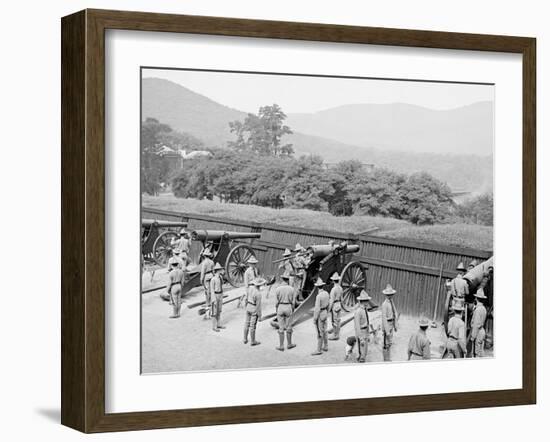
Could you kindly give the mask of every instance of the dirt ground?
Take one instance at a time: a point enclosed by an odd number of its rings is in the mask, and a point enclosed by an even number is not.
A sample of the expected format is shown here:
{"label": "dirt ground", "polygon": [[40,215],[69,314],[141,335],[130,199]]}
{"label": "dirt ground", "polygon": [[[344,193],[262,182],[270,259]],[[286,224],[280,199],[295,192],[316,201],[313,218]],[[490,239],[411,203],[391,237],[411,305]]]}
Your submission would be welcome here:
{"label": "dirt ground", "polygon": [[[275,349],[278,344],[278,334],[268,320],[258,323],[256,338],[262,344],[254,347],[243,344],[243,327],[245,315],[243,308],[237,308],[237,301],[223,305],[222,324],[227,327],[216,334],[211,328],[211,322],[198,314],[198,308],[188,308],[189,304],[203,300],[204,295],[201,288],[196,288],[185,295],[179,319],[170,319],[171,306],[160,298],[161,289],[142,295],[142,374],[169,372],[222,370],[287,366],[324,365],[358,363],[353,360],[345,360],[345,338],[354,334],[352,321],[342,328],[340,341],[329,341],[329,351],[319,356],[311,356],[311,352],[316,348],[316,334],[311,318],[295,326],[293,336],[296,348],[282,352]],[[408,340],[417,329],[417,318],[401,316],[399,323],[399,328],[394,337],[394,345],[392,349],[392,361],[406,361]],[[440,325],[436,328],[428,328],[428,336],[431,342],[432,358],[440,359],[445,340],[444,329]],[[368,349],[367,362],[383,362],[380,333],[371,338]],[[143,290],[165,285],[166,275],[164,270],[158,270],[151,282],[149,272],[144,273]],[[274,286],[268,296],[268,288],[263,288],[263,315],[275,312]],[[236,289],[226,284],[224,290],[229,299],[244,292],[244,288]],[[375,328],[379,327],[379,313],[373,312],[371,322]],[[492,356],[492,352],[488,351],[486,356]]]}

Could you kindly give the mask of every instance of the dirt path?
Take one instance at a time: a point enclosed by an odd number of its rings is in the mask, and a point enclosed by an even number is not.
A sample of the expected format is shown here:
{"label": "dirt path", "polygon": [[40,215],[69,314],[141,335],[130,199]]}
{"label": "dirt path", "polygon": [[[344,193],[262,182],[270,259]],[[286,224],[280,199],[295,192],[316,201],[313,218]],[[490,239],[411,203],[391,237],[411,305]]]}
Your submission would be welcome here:
{"label": "dirt path", "polygon": [[[222,323],[227,328],[218,333],[211,330],[211,322],[198,315],[197,309],[189,309],[187,305],[203,299],[203,292],[199,287],[186,294],[180,319],[169,319],[171,308],[168,303],[161,300],[158,291],[142,295],[142,373],[151,373],[200,370],[201,371],[231,369],[337,364],[350,363],[344,360],[345,350],[345,338],[353,334],[353,322],[343,326],[340,341],[329,341],[329,351],[320,356],[310,356],[316,345],[316,336],[311,319],[295,326],[293,338],[298,347],[280,352],[274,349],[278,344],[278,334],[270,325],[269,320],[259,323],[256,337],[262,344],[254,347],[242,343],[244,316],[244,309],[237,307],[237,301],[224,305],[222,315]],[[405,361],[409,336],[417,330],[417,322],[415,318],[401,317],[399,331],[395,336],[395,343],[392,352],[393,361]],[[440,357],[440,347],[445,343],[442,327],[428,328],[428,335],[432,343],[432,357]],[[379,339],[375,338],[369,345],[367,362],[382,362],[383,358]],[[274,302],[274,291],[267,297],[267,289],[264,289],[263,308],[264,315],[275,311]],[[144,277],[144,289],[150,286],[155,287],[164,285],[165,275],[164,270],[155,274],[154,282],[150,283],[147,273]],[[243,293],[244,289],[236,289],[226,286],[224,291],[231,297]]]}

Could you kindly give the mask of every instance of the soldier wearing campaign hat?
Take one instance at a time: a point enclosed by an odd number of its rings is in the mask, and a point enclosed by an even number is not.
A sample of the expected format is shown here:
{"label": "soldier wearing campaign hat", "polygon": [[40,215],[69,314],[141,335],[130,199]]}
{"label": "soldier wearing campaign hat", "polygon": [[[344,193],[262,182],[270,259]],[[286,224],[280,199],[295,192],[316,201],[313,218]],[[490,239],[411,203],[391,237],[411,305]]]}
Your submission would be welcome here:
{"label": "soldier wearing campaign hat", "polygon": [[213,269],[214,274],[210,281],[210,291],[212,298],[213,296],[211,307],[212,327],[213,331],[218,332],[225,327],[220,324],[223,301],[223,267],[218,263],[216,263]]}
{"label": "soldier wearing campaign hat", "polygon": [[465,324],[462,318],[462,314],[464,310],[464,306],[457,301],[452,307],[454,314],[449,320],[447,326],[447,336],[446,353],[448,357],[457,358],[463,358],[466,351]]}
{"label": "soldier wearing campaign hat", "polygon": [[484,357],[485,338],[486,340],[485,322],[487,318],[487,311],[485,306],[483,303],[487,298],[485,295],[483,288],[479,288],[475,295],[475,306],[470,324],[470,340],[473,345],[473,357]]}
{"label": "soldier wearing campaign hat", "polygon": [[245,319],[243,339],[244,344],[248,344],[248,337],[250,332],[251,346],[255,346],[261,343],[255,339],[256,327],[258,321],[262,314],[262,301],[260,288],[267,282],[261,278],[256,278],[254,281],[253,286],[247,295],[245,309]]}
{"label": "soldier wearing campaign hat", "polygon": [[247,262],[248,266],[244,273],[243,278],[244,283],[245,291],[239,300],[237,307],[239,308],[243,305],[247,295],[250,291],[254,285],[254,280],[259,277],[259,272],[257,267],[258,261],[256,257],[252,255]]}
{"label": "soldier wearing campaign hat", "polygon": [[203,259],[200,265],[200,283],[203,285],[205,293],[205,302],[206,312],[203,319],[209,319],[211,310],[211,300],[210,281],[213,277],[214,261],[210,258],[212,257],[212,253],[208,247],[202,251]]}
{"label": "soldier wearing campaign hat", "polygon": [[287,275],[289,283],[292,287],[295,287],[294,278],[295,270],[291,252],[290,249],[286,248],[283,253],[284,260],[280,262],[278,268],[280,272],[281,270],[283,275]]}
{"label": "soldier wearing campaign hat", "polygon": [[333,286],[330,292],[329,309],[333,330],[333,334],[327,339],[332,340],[338,340],[340,336],[340,326],[341,318],[343,289],[340,283],[340,275],[336,271],[330,278],[333,283]]}
{"label": "soldier wearing campaign hat", "polygon": [[418,321],[419,330],[411,336],[409,341],[407,355],[408,353],[408,360],[426,360],[431,358],[430,346],[431,342],[427,336],[427,329],[430,323],[427,318],[423,317]]}
{"label": "soldier wearing campaign hat", "polygon": [[291,349],[297,346],[292,341],[292,335],[293,331],[290,319],[295,307],[296,299],[295,289],[289,284],[289,276],[284,273],[281,277],[284,283],[275,290],[277,320],[279,339],[279,346],[275,348],[280,351],[284,351],[284,338],[286,332],[287,342],[287,349]]}
{"label": "soldier wearing campaign hat", "polygon": [[313,321],[317,334],[317,349],[311,355],[321,355],[323,351],[328,351],[328,342],[327,325],[329,302],[330,297],[328,292],[324,288],[326,283],[320,278],[318,278],[314,285],[318,290],[315,302],[313,317]]}
{"label": "soldier wearing campaign hat", "polygon": [[393,338],[394,332],[397,332],[397,324],[399,316],[392,297],[397,293],[389,283],[386,287],[382,292],[386,297],[381,306],[381,314],[383,337],[383,355],[384,361],[391,361],[391,348],[393,344]]}
{"label": "soldier wearing campaign hat", "polygon": [[170,297],[170,303],[173,309],[173,312],[170,318],[180,318],[181,295],[183,284],[184,275],[183,270],[178,267],[179,263],[173,256],[169,260],[170,273],[169,271],[168,275],[168,279],[167,292]]}
{"label": "soldier wearing campaign hat", "polygon": [[356,341],[358,345],[359,354],[358,361],[364,363],[366,360],[368,349],[368,341],[370,322],[367,308],[368,306],[368,302],[372,299],[364,289],[356,299],[359,303],[354,312],[354,324]]}

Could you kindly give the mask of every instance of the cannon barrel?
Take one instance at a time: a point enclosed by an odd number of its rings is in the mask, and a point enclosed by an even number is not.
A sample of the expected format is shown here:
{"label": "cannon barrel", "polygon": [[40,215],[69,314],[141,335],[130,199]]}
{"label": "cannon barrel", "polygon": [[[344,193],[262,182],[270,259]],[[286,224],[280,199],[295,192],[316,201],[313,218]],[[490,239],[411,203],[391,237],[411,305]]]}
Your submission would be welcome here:
{"label": "cannon barrel", "polygon": [[494,257],[490,257],[489,259],[479,264],[475,267],[466,273],[464,277],[469,283],[472,290],[476,289],[482,281],[485,273],[487,272],[490,267],[494,267],[493,258]]}
{"label": "cannon barrel", "polygon": [[196,241],[219,240],[223,238],[228,239],[243,239],[260,238],[262,233],[246,232],[223,231],[221,230],[196,230],[191,233],[191,238]]}
{"label": "cannon barrel", "polygon": [[340,245],[333,245],[327,244],[325,245],[313,245],[308,247],[307,250],[312,256],[312,258],[322,258],[327,256],[331,253],[336,249],[340,248],[340,253],[350,254],[355,253],[359,251],[359,245],[352,244]]}
{"label": "cannon barrel", "polygon": [[169,221],[162,220],[146,219],[142,219],[142,227],[148,227],[152,226],[169,228],[170,227],[180,227],[182,228],[187,227],[188,223],[187,222]]}

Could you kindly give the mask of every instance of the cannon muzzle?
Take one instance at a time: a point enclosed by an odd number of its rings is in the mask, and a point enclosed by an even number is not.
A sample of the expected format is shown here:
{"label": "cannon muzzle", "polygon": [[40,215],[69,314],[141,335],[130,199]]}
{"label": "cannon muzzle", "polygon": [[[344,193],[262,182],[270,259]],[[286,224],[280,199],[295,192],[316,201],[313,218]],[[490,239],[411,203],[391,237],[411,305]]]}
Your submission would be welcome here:
{"label": "cannon muzzle", "polygon": [[176,227],[183,228],[187,227],[188,223],[186,222],[170,221],[162,220],[146,219],[142,219],[142,227],[149,227],[153,226],[161,228],[165,228]]}
{"label": "cannon muzzle", "polygon": [[227,240],[238,239],[245,239],[260,238],[262,233],[248,232],[235,232],[231,231],[211,230],[196,230],[191,233],[191,238],[196,241],[215,241],[223,239],[229,239]]}
{"label": "cannon muzzle", "polygon": [[328,244],[324,245],[313,245],[308,247],[307,250],[311,255],[313,259],[318,258],[323,258],[334,252],[347,254],[356,253],[359,251],[359,245],[343,243],[339,245],[332,245]]}
{"label": "cannon muzzle", "polygon": [[466,273],[464,277],[468,282],[472,290],[476,289],[482,281],[485,274],[488,272],[489,268],[494,267],[493,256],[487,260],[479,264],[475,267]]}

